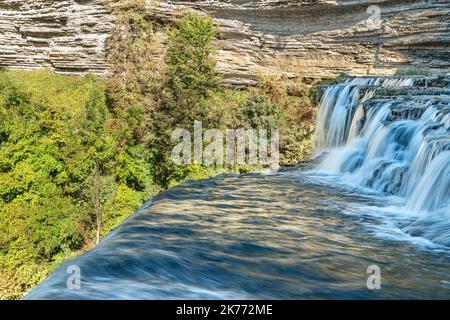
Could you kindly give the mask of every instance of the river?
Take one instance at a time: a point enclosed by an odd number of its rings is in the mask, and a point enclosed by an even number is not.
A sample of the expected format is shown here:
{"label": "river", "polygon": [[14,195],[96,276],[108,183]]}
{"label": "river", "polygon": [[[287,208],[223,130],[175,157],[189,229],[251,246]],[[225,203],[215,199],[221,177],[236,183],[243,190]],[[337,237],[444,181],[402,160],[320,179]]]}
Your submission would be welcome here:
{"label": "river", "polygon": [[[211,179],[185,182],[155,197],[91,251],[61,265],[47,279],[28,294],[27,299],[382,299],[407,299],[450,298],[450,91],[447,84],[436,86],[437,80],[408,78],[357,78],[327,88],[323,94],[317,128],[318,148],[312,160],[270,174],[222,175]],[[380,269],[380,288],[376,290],[367,286],[371,265]],[[80,272],[80,288],[68,287],[74,265]]]}

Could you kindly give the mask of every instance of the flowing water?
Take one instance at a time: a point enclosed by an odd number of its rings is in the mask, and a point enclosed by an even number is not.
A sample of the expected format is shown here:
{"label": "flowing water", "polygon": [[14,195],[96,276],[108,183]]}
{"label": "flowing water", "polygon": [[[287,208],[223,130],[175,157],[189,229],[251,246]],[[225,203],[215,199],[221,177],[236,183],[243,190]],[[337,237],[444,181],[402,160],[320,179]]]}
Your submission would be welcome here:
{"label": "flowing water", "polygon": [[[317,128],[317,151],[315,159],[274,174],[224,175],[201,181],[188,181],[157,196],[99,244],[95,249],[62,265],[28,295],[27,299],[190,299],[331,298],[335,299],[422,298],[450,298],[450,91],[446,85],[431,89],[428,79],[358,78],[326,88],[322,98]],[[381,288],[373,291],[367,287],[367,267],[377,265],[381,271]],[[80,269],[81,288],[70,289],[67,284],[72,278],[73,265]]]}

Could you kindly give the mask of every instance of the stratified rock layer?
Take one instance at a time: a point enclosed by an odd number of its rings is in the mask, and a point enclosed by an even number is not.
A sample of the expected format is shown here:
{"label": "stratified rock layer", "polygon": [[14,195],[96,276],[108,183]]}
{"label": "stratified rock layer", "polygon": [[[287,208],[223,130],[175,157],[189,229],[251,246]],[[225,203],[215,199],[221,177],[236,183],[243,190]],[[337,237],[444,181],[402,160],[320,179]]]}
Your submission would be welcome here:
{"label": "stratified rock layer", "polygon": [[101,0],[65,0],[60,1],[52,0],[0,0],[0,66],[21,69],[33,69],[46,67],[61,73],[74,74],[84,74],[89,72],[101,75],[107,75],[106,41],[112,28],[114,17],[105,10]]}
{"label": "stratified rock layer", "polygon": [[[289,1],[271,0],[252,1],[240,0],[216,1],[170,1],[164,0],[155,5],[153,0],[149,0],[149,17],[167,23],[184,12],[193,10],[212,15],[219,29],[218,44],[218,70],[224,77],[225,82],[232,84],[254,84],[259,75],[283,74],[292,77],[326,78],[342,74],[357,75],[389,75],[404,67],[415,67],[433,72],[440,72],[450,69],[450,0],[423,1],[293,0]],[[101,0],[56,1],[44,0],[19,1],[15,0],[0,0],[0,66],[22,68],[50,67],[58,72],[77,73],[93,72],[102,75],[107,73],[105,42],[113,24],[113,18],[101,4]]]}
{"label": "stratified rock layer", "polygon": [[300,76],[316,78],[333,77],[343,73],[353,75],[380,75],[393,74],[400,68],[408,66],[435,71],[442,70],[450,67],[450,1],[288,1],[191,1],[187,2],[173,1],[160,4],[159,9],[168,17],[171,11],[183,5],[207,12],[215,17],[220,31],[218,42],[221,48],[219,54],[219,70],[230,83],[252,82],[260,74],[282,73],[293,76]]}

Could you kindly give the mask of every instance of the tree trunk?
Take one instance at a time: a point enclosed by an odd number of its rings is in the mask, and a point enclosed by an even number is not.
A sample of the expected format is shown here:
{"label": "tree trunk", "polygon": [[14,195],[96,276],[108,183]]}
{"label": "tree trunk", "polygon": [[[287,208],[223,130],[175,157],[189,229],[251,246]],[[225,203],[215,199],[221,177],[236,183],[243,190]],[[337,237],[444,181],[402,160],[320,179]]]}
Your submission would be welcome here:
{"label": "tree trunk", "polygon": [[96,217],[96,236],[95,241],[96,245],[99,243],[100,239],[101,232],[102,226],[102,214],[101,201],[100,197],[101,197],[100,175],[98,165],[98,163],[95,168],[95,170],[93,180],[92,197],[94,209]]}

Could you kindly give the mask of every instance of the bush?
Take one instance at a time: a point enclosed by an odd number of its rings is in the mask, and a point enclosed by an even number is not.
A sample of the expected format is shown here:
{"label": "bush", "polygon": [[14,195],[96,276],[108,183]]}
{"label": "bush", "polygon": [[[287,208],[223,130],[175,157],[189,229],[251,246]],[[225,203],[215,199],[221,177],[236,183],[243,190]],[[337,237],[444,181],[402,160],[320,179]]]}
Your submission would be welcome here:
{"label": "bush", "polygon": [[[18,298],[44,278],[53,268],[64,260],[90,248],[137,209],[143,201],[163,188],[171,187],[186,179],[206,178],[224,171],[244,173],[257,169],[248,166],[208,167],[202,164],[176,165],[171,161],[171,132],[176,128],[184,128],[192,131],[194,120],[203,121],[203,128],[280,128],[281,164],[296,163],[311,152],[315,113],[314,96],[305,84],[281,78],[261,79],[259,86],[248,90],[224,89],[219,86],[220,79],[215,73],[215,64],[213,39],[216,31],[211,18],[189,13],[166,30],[146,16],[142,0],[112,1],[111,7],[116,16],[116,27],[110,40],[110,55],[111,75],[105,83],[94,76],[70,77],[41,72],[0,71],[0,299]],[[161,46],[164,30],[168,35],[167,50],[165,56]]]}
{"label": "bush", "polygon": [[212,41],[216,31],[210,17],[204,17],[194,14],[189,14],[179,20],[175,24],[168,32],[168,41],[165,59],[165,73],[164,96],[157,110],[153,127],[155,131],[151,146],[154,151],[152,160],[155,178],[162,186],[166,187],[182,180],[190,174],[179,174],[173,175],[172,172],[178,170],[171,160],[170,156],[173,145],[170,138],[172,131],[177,128],[193,129],[194,120],[204,121],[210,113],[207,109],[207,100],[219,91],[219,79],[215,73],[214,47]]}
{"label": "bush", "polygon": [[430,73],[429,71],[414,67],[406,67],[398,70],[395,75],[398,76],[425,76],[429,74]]}
{"label": "bush", "polygon": [[[76,78],[48,74],[44,72],[12,72],[0,71],[0,197],[0,278],[6,277],[8,282],[7,288],[2,287],[0,298],[19,298],[23,292],[31,288],[45,276],[56,264],[68,257],[90,248],[99,241],[100,235],[106,234],[137,209],[144,199],[156,190],[151,180],[149,165],[141,155],[145,147],[136,143],[134,139],[121,137],[121,131],[114,124],[121,120],[111,113],[106,103],[104,82],[94,77]],[[30,270],[34,270],[35,276],[29,278]]]}
{"label": "bush", "polygon": [[212,93],[218,89],[219,79],[215,73],[215,60],[212,56],[214,49],[212,41],[216,33],[211,17],[202,17],[196,14],[190,14],[177,21],[176,26],[169,31],[169,41],[166,54],[167,72],[168,81],[167,86],[174,101],[178,107],[195,107]]}
{"label": "bush", "polygon": [[247,99],[241,106],[237,114],[238,121],[241,127],[248,127],[256,129],[263,128],[261,129],[279,128],[279,125],[285,121],[285,111],[283,106],[272,102],[267,97],[253,93]]}

